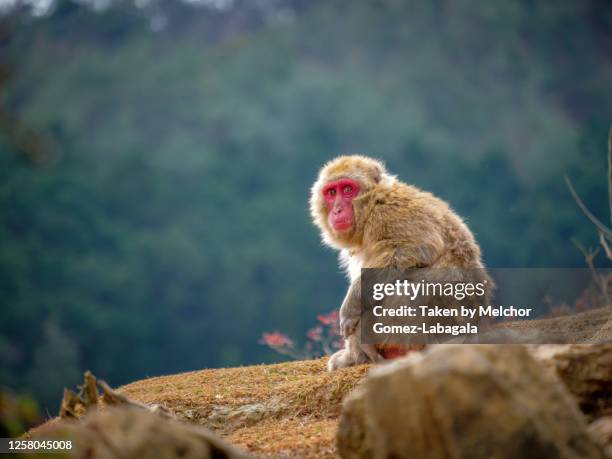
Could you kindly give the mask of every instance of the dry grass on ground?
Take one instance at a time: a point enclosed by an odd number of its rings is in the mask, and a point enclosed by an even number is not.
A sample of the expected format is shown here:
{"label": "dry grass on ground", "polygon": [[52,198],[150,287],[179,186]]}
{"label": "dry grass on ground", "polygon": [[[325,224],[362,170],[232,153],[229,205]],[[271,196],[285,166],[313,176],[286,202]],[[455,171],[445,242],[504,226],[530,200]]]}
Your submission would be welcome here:
{"label": "dry grass on ground", "polygon": [[120,388],[120,392],[135,400],[148,404],[160,404],[172,410],[178,417],[210,428],[230,442],[258,456],[275,457],[282,456],[308,458],[331,458],[335,455],[334,436],[342,399],[364,376],[369,366],[364,365],[341,370],[331,373],[326,371],[327,358],[316,360],[221,369],[210,369],[169,376],[151,378],[135,382]]}

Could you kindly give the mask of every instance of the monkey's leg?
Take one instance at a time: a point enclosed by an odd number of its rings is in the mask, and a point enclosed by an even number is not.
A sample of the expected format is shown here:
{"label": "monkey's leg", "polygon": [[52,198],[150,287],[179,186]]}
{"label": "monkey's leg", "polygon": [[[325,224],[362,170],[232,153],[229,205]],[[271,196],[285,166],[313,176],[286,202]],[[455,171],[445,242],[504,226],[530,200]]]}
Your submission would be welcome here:
{"label": "monkey's leg", "polygon": [[368,344],[360,344],[360,347],[364,354],[366,355],[370,362],[375,362],[373,363],[379,362],[384,360],[384,358],[380,355],[375,346],[376,345]]}
{"label": "monkey's leg", "polygon": [[374,344],[366,344],[360,342],[361,336],[361,321],[359,321],[353,335],[350,338],[354,341],[354,345],[360,350],[359,355],[356,356],[357,363],[366,363],[373,362],[375,363],[384,360],[376,348]]}

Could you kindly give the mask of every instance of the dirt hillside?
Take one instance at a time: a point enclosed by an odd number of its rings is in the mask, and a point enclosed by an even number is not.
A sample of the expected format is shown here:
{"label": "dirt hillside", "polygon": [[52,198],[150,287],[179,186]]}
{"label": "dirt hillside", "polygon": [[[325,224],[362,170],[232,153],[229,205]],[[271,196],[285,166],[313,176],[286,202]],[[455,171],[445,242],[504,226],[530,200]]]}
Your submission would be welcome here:
{"label": "dirt hillside", "polygon": [[[364,379],[370,365],[362,365],[329,373],[326,369],[327,357],[316,360],[291,362],[269,365],[259,365],[234,368],[209,369],[174,375],[149,378],[121,387],[117,391],[134,401],[149,405],[158,405],[169,410],[173,417],[209,428],[228,442],[259,457],[335,458],[335,436],[343,398]],[[604,308],[569,316],[521,323],[513,322],[500,324],[504,327],[520,330],[534,328],[546,332],[550,330],[564,339],[592,343],[612,340],[612,308]],[[46,427],[58,421],[51,420]],[[37,428],[29,434],[36,434]]]}
{"label": "dirt hillside", "polygon": [[208,427],[233,444],[259,456],[278,457],[330,458],[335,456],[334,437],[342,399],[366,375],[369,364],[330,373],[326,371],[326,358],[315,360],[222,369],[212,369],[141,380],[120,388],[120,392],[135,400],[148,404],[159,404],[171,409],[177,417]]}
{"label": "dirt hillside", "polygon": [[[317,360],[221,369],[211,369],[138,381],[123,387],[118,390],[130,398],[146,404],[158,404],[168,408],[179,418],[208,427],[230,442],[259,456],[277,457],[281,456],[313,458],[335,457],[334,438],[342,400],[366,374],[369,364],[330,373],[326,371],[327,357]],[[611,308],[603,308],[574,315],[550,319],[504,323],[504,327],[519,329],[537,328],[543,331],[556,330],[561,341],[588,342],[595,337],[612,336]]]}

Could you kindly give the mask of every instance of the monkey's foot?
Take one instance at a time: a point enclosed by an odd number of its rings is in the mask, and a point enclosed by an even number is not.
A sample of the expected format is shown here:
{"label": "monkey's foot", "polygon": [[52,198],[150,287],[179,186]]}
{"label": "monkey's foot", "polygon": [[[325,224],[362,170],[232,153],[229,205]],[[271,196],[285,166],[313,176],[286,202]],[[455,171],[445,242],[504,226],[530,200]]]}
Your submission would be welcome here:
{"label": "monkey's foot", "polygon": [[332,355],[329,360],[327,365],[328,371],[333,371],[340,368],[345,368],[351,366],[355,364],[351,358],[351,356],[347,349],[341,349]]}
{"label": "monkey's foot", "polygon": [[375,360],[373,360],[361,350],[357,350],[351,351],[350,347],[348,348],[342,349],[333,354],[330,358],[327,365],[329,371],[333,371],[340,368],[344,368],[356,365],[375,362],[383,359],[379,357]]}

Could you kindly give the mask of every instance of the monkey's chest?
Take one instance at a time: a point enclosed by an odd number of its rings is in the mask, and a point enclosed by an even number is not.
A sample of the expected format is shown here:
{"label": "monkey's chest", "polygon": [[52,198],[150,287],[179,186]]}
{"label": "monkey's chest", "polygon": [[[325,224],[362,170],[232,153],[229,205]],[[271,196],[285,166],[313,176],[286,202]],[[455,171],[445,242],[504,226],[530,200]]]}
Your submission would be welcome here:
{"label": "monkey's chest", "polygon": [[351,282],[355,281],[361,274],[361,270],[363,263],[361,257],[358,255],[351,255],[348,264],[348,271]]}

